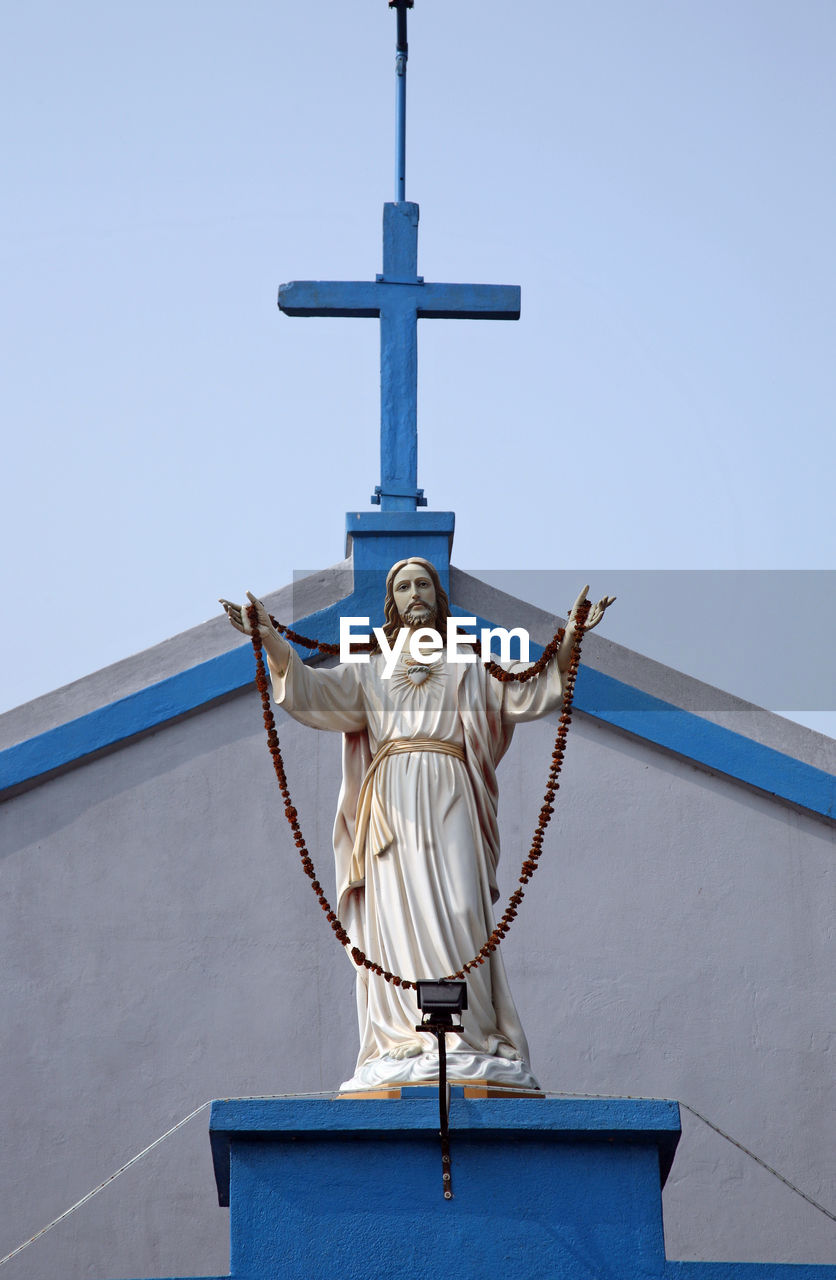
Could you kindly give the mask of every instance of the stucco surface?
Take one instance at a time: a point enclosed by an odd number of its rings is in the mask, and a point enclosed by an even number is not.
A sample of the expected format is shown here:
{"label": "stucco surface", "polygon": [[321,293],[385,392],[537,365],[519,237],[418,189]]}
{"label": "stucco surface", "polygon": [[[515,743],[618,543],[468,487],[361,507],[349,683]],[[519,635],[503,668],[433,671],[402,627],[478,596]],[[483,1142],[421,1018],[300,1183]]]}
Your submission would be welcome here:
{"label": "stucco surface", "polygon": [[[0,934],[4,996],[0,1257],[208,1098],[328,1090],[351,1073],[356,1049],[351,966],[335,944],[299,867],[281,812],[254,693],[247,691],[10,799],[0,810],[3,925]],[[833,985],[834,827],[579,714],[571,733],[564,779],[543,862],[503,951],[541,1084],[554,1092],[668,1097],[693,1105],[825,1204],[836,1208]],[[4,1270],[10,1280],[226,1273],[228,1212],[217,1208],[205,1112]],[[835,1262],[836,1227],[685,1111],[683,1138],[665,1192],[665,1231],[669,1258]],[[330,832],[339,780],[339,739],[280,721],[293,792],[324,883],[332,886]],[[539,807],[555,723],[522,726],[501,769],[502,887],[510,892]]]}

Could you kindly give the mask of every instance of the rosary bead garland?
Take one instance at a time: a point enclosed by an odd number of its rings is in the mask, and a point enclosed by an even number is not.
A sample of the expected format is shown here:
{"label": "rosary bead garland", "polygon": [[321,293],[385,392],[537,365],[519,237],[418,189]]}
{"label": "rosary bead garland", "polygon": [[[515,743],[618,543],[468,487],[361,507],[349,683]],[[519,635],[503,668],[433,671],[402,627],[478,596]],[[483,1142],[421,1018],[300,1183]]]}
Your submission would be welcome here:
{"label": "rosary bead garland", "polygon": [[[509,672],[493,661],[487,662],[485,666],[487,671],[501,683],[512,682],[524,683],[542,672],[550,661],[555,657],[565,634],[565,628],[560,628],[545,648],[539,660],[520,672]],[[581,618],[584,622],[589,610],[589,602],[585,602],[585,608]]]}
{"label": "rosary bead garland", "polygon": [[[517,889],[512,893],[502,917],[477,954],[449,978],[462,979],[495,952],[509,930],[524,896],[524,889],[537,868],[542,849],[544,836],[553,812],[571,719],[575,683],[580,662],[581,640],[591,602],[585,600],[578,611],[569,668],[564,677],[564,695],[544,798],[527,858],[523,861]],[[396,986],[408,989],[415,987],[416,983],[384,969],[380,964],[369,959],[360,948],[354,945],[328,900],[316,875],[290,794],[272,708],[256,607],[249,604],[246,611],[252,630],[251,638],[256,664],[255,684],[260,696],[269,749],[288,821],[304,872],[311,881],[311,887],[338,942],[349,950],[356,967],[366,969]],[[556,655],[565,633],[561,627],[546,647],[540,659],[521,672],[509,672],[494,662],[485,663],[486,669],[499,682],[525,682],[541,672]],[[304,637],[269,617],[277,631],[295,644],[333,656],[339,652],[340,647]]]}
{"label": "rosary bead garland", "polygon": [[[339,645],[318,641],[302,636],[278,621],[272,614],[268,614],[271,622],[276,630],[290,641],[304,648],[317,650],[324,655],[335,656],[340,652]],[[371,643],[364,645],[355,642],[352,647],[355,652],[362,652],[372,649]],[[253,626],[257,625],[249,611],[254,606],[248,606],[247,613]]]}
{"label": "rosary bead garland", "polygon": [[[518,882],[519,886],[526,886],[537,868],[542,849],[544,836],[554,810],[554,802],[559,785],[558,778],[564,759],[568,729],[571,722],[575,683],[579,666],[583,630],[591,603],[586,599],[578,611],[579,628],[575,631],[569,668],[565,675],[563,703],[548,776],[543,805],[540,812],[527,859],[523,861]],[[463,980],[473,968],[484,963],[488,956],[496,950],[509,931],[524,896],[524,887],[518,887],[511,895],[502,917],[476,956],[449,977]],[[532,677],[537,667],[541,672],[547,661],[556,654],[565,632],[561,629],[546,648],[540,660],[517,675],[523,681]],[[513,675],[498,667],[504,676]]]}
{"label": "rosary bead garland", "polygon": [[[339,646],[317,641],[300,635],[285,625],[280,623],[273,615],[269,614],[270,621],[276,630],[290,641],[308,649],[316,649],[323,654],[334,655],[339,654]],[[253,628],[257,628],[257,619],[253,606],[248,606],[247,614]],[[254,629],[253,638],[256,633]]]}

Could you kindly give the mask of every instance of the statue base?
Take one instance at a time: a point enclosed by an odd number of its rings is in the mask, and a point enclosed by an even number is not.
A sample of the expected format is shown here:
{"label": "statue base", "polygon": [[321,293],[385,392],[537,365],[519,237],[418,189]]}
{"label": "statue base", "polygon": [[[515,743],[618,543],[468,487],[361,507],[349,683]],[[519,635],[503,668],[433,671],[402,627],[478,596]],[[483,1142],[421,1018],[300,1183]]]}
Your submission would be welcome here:
{"label": "statue base", "polygon": [[678,1104],[665,1100],[541,1098],[536,1106],[508,1095],[473,1097],[471,1090],[494,1091],[490,1083],[477,1081],[451,1087],[450,1140],[453,1199],[443,1198],[438,1106],[430,1086],[404,1087],[397,1106],[387,1096],[345,1106],[337,1099],[230,1099],[213,1103],[210,1132],[219,1203],[230,1206],[231,1275],[207,1280],[302,1280],[339,1275],[340,1280],[404,1280],[450,1274],[468,1280],[499,1276],[504,1280],[742,1280],[836,1280],[836,1266],[675,1262],[665,1257],[660,1192],[672,1163],[680,1131]]}
{"label": "statue base", "polygon": [[[539,1085],[526,1062],[521,1059],[509,1059],[494,1055],[459,1052],[447,1052],[447,1077],[449,1083],[466,1085],[487,1084],[529,1092],[539,1092]],[[427,1052],[411,1057],[395,1059],[387,1055],[363,1064],[351,1079],[341,1083],[340,1094],[374,1091],[404,1085],[438,1084],[439,1064],[438,1053]]]}
{"label": "statue base", "polygon": [[[452,1096],[468,1099],[504,1097],[518,1099],[522,1098],[545,1099],[546,1095],[539,1089],[524,1089],[478,1081],[474,1082],[448,1081]],[[366,1090],[345,1090],[338,1093],[338,1098],[344,1100],[390,1099],[395,1100],[437,1095],[438,1079],[429,1082],[398,1085]]]}
{"label": "statue base", "polygon": [[412,1280],[423,1275],[502,1276],[509,1280],[557,1276],[570,1280],[609,1276],[624,1280],[660,1280],[665,1272],[660,1186],[670,1166],[679,1133],[678,1107],[667,1101],[526,1100],[461,1097],[464,1088],[489,1088],[488,1083],[472,1082],[451,1090],[450,1143],[453,1199],[444,1199],[437,1102],[429,1088],[404,1089],[404,1101],[364,1100],[348,1106],[337,1100],[230,1100],[212,1104],[211,1135],[220,1203],[231,1204],[231,1275],[249,1280],[300,1280],[337,1275],[343,1280]]}

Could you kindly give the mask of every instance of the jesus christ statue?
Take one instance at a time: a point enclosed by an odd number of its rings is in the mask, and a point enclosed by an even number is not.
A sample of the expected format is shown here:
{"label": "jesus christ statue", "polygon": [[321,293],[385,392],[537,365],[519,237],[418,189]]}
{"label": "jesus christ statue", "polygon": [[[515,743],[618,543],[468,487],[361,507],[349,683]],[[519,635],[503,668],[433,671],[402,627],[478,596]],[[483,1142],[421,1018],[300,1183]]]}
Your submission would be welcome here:
{"label": "jesus christ statue", "polygon": [[[496,769],[518,723],[545,716],[559,707],[586,587],[574,605],[557,655],[538,676],[524,683],[495,681],[481,662],[452,662],[446,650],[423,663],[411,657],[409,641],[419,629],[433,627],[444,636],[450,606],[434,566],[420,557],[397,562],[387,574],[384,632],[390,647],[403,629],[408,632],[392,677],[384,678],[384,655],[373,652],[368,662],[343,663],[331,668],[308,668],[273,626],[264,605],[251,595],[278,705],[303,725],[343,733],[343,779],[334,831],[339,916],[354,943],[387,970],[412,980],[452,974],[479,951],[494,927],[493,904],[499,896],[496,877],[499,848]],[[468,976],[468,1006],[460,1033],[448,1037],[448,1072],[453,1081],[480,1081],[525,1089],[538,1087],[529,1067],[529,1052],[498,950]],[[357,1007],[361,1045],[354,1076],[341,1087],[347,1091],[438,1079],[436,1037],[415,1031],[419,1015],[413,990],[403,990],[361,967],[357,976]],[[221,601],[236,629],[252,632],[246,608]],[[589,609],[584,630],[597,625],[613,598],[607,597]],[[511,670],[526,664],[502,663]]]}

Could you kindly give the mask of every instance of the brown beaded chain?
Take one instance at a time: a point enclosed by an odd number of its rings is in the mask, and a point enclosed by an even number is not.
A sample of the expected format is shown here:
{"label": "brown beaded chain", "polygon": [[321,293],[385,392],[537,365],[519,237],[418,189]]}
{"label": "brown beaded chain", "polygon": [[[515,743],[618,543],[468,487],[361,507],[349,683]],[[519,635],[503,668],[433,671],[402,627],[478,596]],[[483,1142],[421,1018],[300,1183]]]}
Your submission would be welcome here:
{"label": "brown beaded chain", "polygon": [[[517,889],[512,893],[502,917],[476,956],[449,977],[462,979],[475,967],[484,963],[488,956],[497,949],[509,930],[524,896],[523,886],[528,884],[536,869],[542,852],[544,836],[554,810],[554,803],[559,785],[558,777],[564,761],[568,730],[572,716],[575,683],[580,662],[581,643],[590,602],[586,599],[579,608],[577,618],[580,625],[575,631],[569,667],[565,675],[563,700],[544,797],[527,859],[523,861]],[[564,634],[564,629],[560,629],[537,662],[520,673],[510,673],[493,663],[486,665],[491,674],[501,681],[517,679],[524,682],[544,669],[547,662],[556,654]]]}
{"label": "brown beaded chain", "polygon": [[[276,620],[272,614],[268,614],[272,624],[278,632],[292,642],[308,649],[316,649],[323,654],[334,655],[339,654],[339,645],[321,642],[302,636]],[[251,605],[247,610],[248,617],[254,626],[253,616],[249,611],[255,607]]]}
{"label": "brown beaded chain", "polygon": [[[269,748],[284,806],[285,814],[301,859],[302,867],[338,941],[349,950],[356,967],[363,967],[395,985],[407,989],[415,987],[416,983],[384,969],[380,964],[369,959],[359,947],[352,946],[350,938],[330,904],[316,875],[290,794],[269,694],[269,683],[264,663],[262,638],[258,629],[257,608],[251,604],[246,611],[252,629],[251,638],[256,664],[256,687],[260,695]],[[563,702],[544,798],[527,859],[522,862],[519,886],[527,885],[537,867],[559,784],[558,778],[564,759],[568,729],[571,719],[575,683],[579,666],[583,629],[591,603],[586,599],[578,610],[577,621],[569,668],[565,675]],[[503,916],[477,954],[450,977],[462,979],[474,968],[482,964],[495,951],[509,931],[524,895],[524,888],[518,887],[511,895]],[[511,674],[493,662],[485,664],[490,674],[500,681],[526,681],[540,672],[556,654],[565,630],[560,628],[538,661],[521,672]],[[275,621],[270,614],[271,622],[281,634],[304,647],[335,655],[339,646],[308,640]]]}

